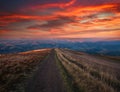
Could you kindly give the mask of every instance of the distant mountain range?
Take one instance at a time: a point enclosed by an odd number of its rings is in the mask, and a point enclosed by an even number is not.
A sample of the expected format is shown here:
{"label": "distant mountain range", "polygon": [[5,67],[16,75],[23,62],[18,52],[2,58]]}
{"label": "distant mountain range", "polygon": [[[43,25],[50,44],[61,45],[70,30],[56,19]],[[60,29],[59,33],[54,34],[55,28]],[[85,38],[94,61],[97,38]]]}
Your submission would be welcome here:
{"label": "distant mountain range", "polygon": [[107,55],[120,56],[120,40],[114,41],[98,41],[94,42],[90,41],[83,42],[66,40],[0,40],[0,52],[1,54],[8,53],[13,53],[22,52],[30,50],[38,49],[43,48],[66,48],[74,50],[86,52],[92,54],[100,54]]}

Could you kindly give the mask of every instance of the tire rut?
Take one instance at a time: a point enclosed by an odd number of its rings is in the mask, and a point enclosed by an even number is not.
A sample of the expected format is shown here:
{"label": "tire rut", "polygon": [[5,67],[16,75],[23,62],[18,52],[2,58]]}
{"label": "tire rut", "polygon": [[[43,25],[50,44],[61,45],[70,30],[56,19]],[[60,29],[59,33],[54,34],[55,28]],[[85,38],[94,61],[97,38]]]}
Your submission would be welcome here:
{"label": "tire rut", "polygon": [[39,68],[36,72],[33,77],[29,82],[26,88],[26,91],[24,92],[67,92],[67,90],[64,84],[64,82],[61,75],[58,67],[56,63],[55,57],[55,53],[54,48],[49,55],[41,64]]}

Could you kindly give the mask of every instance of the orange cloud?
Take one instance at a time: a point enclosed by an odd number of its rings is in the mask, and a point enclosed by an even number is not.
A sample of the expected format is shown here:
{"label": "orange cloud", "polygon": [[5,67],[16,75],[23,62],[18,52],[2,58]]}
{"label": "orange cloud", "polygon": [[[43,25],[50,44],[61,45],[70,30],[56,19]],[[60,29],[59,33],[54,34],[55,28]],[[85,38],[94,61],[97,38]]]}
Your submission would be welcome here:
{"label": "orange cloud", "polygon": [[102,11],[109,11],[107,10],[111,11],[116,10],[116,9],[118,6],[118,4],[104,4],[106,5],[92,6],[88,6],[80,7],[82,6],[74,7],[69,8],[62,12],[60,11],[61,12],[57,11],[59,12],[55,12],[55,15],[66,16],[84,16],[92,14],[91,13],[95,14],[94,13]]}
{"label": "orange cloud", "polygon": [[[59,11],[59,9],[55,11],[52,11],[52,13],[43,15],[17,14],[7,14],[3,16],[0,17],[0,26],[4,26],[11,23],[18,22],[26,20],[34,20],[40,22],[40,21],[44,21],[47,23],[36,23],[32,25],[28,25],[25,30],[30,30],[29,33],[27,33],[28,31],[21,33],[23,32],[19,32],[13,33],[14,35],[23,34],[29,35],[33,37],[46,37],[50,38],[54,37],[59,38],[64,37],[75,38],[75,37],[79,38],[84,37],[82,38],[97,37],[119,37],[120,33],[120,17],[119,8],[119,4],[108,4],[93,6],[84,6],[70,7],[77,1],[75,0],[71,0],[70,2],[66,3],[56,4],[58,3],[52,4],[47,4],[35,6],[34,6],[31,8],[36,10],[43,9],[54,7],[64,8],[63,10]],[[7,32],[5,31],[1,31],[1,33]],[[41,13],[41,11],[36,12],[39,13]],[[36,31],[38,32],[33,34],[33,32],[36,32]],[[64,7],[69,7],[69,8],[64,9],[66,8]],[[30,12],[32,12],[31,9]],[[46,10],[45,14],[47,12]]]}
{"label": "orange cloud", "polygon": [[30,9],[34,10],[39,9],[43,9],[56,7],[63,8],[68,7],[72,5],[77,1],[75,0],[70,0],[69,2],[65,3],[55,3],[47,4],[39,5],[27,8]]}
{"label": "orange cloud", "polygon": [[0,30],[0,35],[5,34],[9,32],[9,30]]}
{"label": "orange cloud", "polygon": [[50,15],[52,16],[47,15],[49,16],[45,15],[47,16],[34,16],[30,15],[16,14],[12,14],[10,15],[5,15],[1,17],[0,16],[0,20],[5,19],[25,19],[38,20],[47,20],[55,18],[55,16]]}
{"label": "orange cloud", "polygon": [[0,26],[7,26],[9,24],[17,22],[22,22],[26,20],[26,21],[29,20],[27,21],[32,20],[40,21],[45,20],[43,21],[48,20],[46,21],[50,20],[54,19],[52,20],[57,19],[57,17],[53,15],[49,16],[50,15],[42,16],[34,16],[30,15],[18,14],[12,14],[10,15],[5,15],[0,17]]}

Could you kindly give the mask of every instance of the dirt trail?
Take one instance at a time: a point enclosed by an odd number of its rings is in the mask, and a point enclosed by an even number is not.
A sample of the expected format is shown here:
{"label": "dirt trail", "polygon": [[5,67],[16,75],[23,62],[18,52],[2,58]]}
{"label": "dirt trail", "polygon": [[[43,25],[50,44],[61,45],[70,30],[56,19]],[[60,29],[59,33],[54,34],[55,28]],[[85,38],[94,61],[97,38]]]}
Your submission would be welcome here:
{"label": "dirt trail", "polygon": [[62,78],[58,67],[56,63],[55,56],[55,52],[56,51],[52,50],[48,57],[43,61],[39,68],[36,72],[32,79],[28,82],[30,83],[28,84],[25,92],[67,92],[66,88],[64,84],[64,82]]}

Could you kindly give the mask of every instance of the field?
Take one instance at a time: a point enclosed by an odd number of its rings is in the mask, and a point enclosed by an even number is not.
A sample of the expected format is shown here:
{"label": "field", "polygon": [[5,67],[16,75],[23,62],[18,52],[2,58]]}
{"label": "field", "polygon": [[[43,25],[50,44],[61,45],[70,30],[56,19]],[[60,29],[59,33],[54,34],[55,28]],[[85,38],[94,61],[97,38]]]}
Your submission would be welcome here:
{"label": "field", "polygon": [[83,52],[74,51],[69,49],[60,49],[56,48],[54,49],[41,49],[24,52],[13,54],[1,54],[0,57],[0,92],[120,92],[120,57],[118,56],[110,56],[95,54],[90,54]]}
{"label": "field", "polygon": [[[102,56],[96,55],[98,56],[88,54],[81,52],[76,52],[71,50],[65,49],[56,49],[57,59],[58,57],[59,62],[61,62],[64,67],[64,70],[67,71],[67,77],[69,77],[69,80],[74,89],[75,89],[74,92],[120,92],[120,62],[118,61],[117,61],[117,63],[115,58],[112,57],[112,59],[105,56],[104,57]],[[118,58],[116,59],[118,60],[120,60]]]}
{"label": "field", "polygon": [[33,73],[33,72],[37,70],[37,67],[41,62],[47,55],[50,51],[50,49],[42,49],[40,50],[36,50],[30,51],[14,54],[6,54],[0,55],[0,92],[24,92],[24,88],[28,79],[30,78]]}

